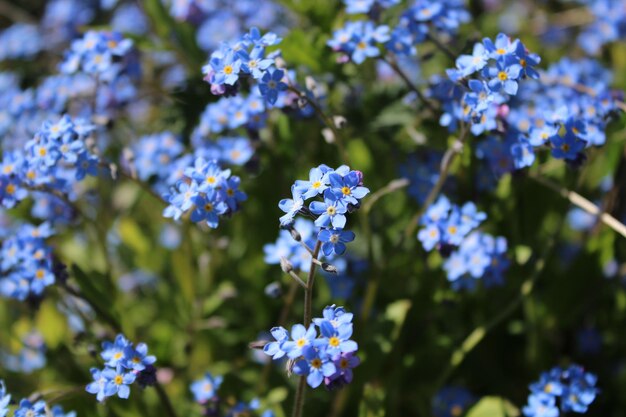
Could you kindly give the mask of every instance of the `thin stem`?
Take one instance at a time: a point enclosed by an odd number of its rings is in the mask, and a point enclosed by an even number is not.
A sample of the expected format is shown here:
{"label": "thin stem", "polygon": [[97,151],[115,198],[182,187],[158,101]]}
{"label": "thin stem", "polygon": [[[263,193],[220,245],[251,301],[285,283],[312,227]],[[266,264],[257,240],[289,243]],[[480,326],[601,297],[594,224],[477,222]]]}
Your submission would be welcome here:
{"label": "thin stem", "polygon": [[174,407],[171,402],[167,393],[157,380],[154,385],[155,388],[160,400],[166,411],[169,417],[178,417]]}
{"label": "thin stem", "polygon": [[477,327],[464,339],[459,348],[454,351],[451,356],[447,366],[441,374],[434,385],[435,389],[439,389],[462,363],[466,357],[492,330],[498,326],[508,318],[519,308],[522,303],[531,293],[537,280],[540,276],[544,269],[548,259],[554,248],[563,225],[562,219],[555,232],[548,243],[543,256],[536,261],[532,275],[524,281],[516,298],[508,303],[506,307],[486,323]]}
{"label": "thin stem", "polygon": [[301,99],[305,100],[314,110],[317,115],[322,121],[333,133],[334,142],[338,147],[342,157],[345,162],[349,163],[349,158],[347,153],[340,133],[333,119],[325,113],[317,101],[311,98],[306,94],[295,87],[289,84],[288,90],[293,92]]}
{"label": "thin stem", "polygon": [[403,240],[405,240],[415,233],[415,231],[422,217],[426,211],[434,202],[440,193],[444,185],[452,165],[457,155],[461,153],[463,148],[463,144],[467,136],[468,132],[464,124],[461,127],[461,131],[459,139],[447,150],[442,159],[439,176],[435,184],[429,193],[421,209],[411,220],[404,233]]}
{"label": "thin stem", "polygon": [[407,85],[409,89],[416,93],[418,98],[430,111],[435,112],[436,110],[434,106],[433,106],[419,89],[408,77],[395,61],[393,58],[389,57],[381,56],[380,59],[388,64]]}
{"label": "thin stem", "polygon": [[440,50],[445,54],[452,60],[455,61],[457,57],[457,54],[456,54],[452,51],[445,45],[435,36],[433,36],[429,34],[426,35],[426,36],[428,40],[429,40]]}
{"label": "thin stem", "polygon": [[288,273],[295,281],[297,283],[302,287],[305,289],[307,289],[307,284],[299,277],[297,273],[296,273],[292,270],[291,269]]}
{"label": "thin stem", "polygon": [[584,210],[590,214],[596,216],[606,225],[624,237],[626,237],[626,226],[610,214],[603,212],[602,209],[576,192],[567,189],[543,177],[531,175],[530,178],[539,183],[556,192],[568,200],[573,204]]}
{"label": "thin stem", "polygon": [[384,196],[408,186],[411,182],[405,178],[400,178],[391,181],[384,187],[378,190],[369,196],[368,200],[363,204],[362,209],[365,214],[369,214],[370,211],[375,203]]}
{"label": "thin stem", "polygon": [[[313,252],[312,258],[305,289],[304,308],[304,314],[303,323],[305,327],[309,326],[312,320],[312,297],[315,278],[315,274],[317,266],[316,261],[320,251],[322,243],[320,240],[317,240]],[[301,417],[303,410],[306,385],[306,376],[301,376],[298,385],[295,396],[292,417]]]}
{"label": "thin stem", "polygon": [[316,261],[320,251],[322,243],[319,239],[315,245],[313,252],[310,269],[306,282],[307,286],[305,292],[304,318],[303,323],[306,328],[312,321],[312,296],[315,279],[315,274],[317,266]]}
{"label": "thin stem", "polygon": [[160,202],[160,203],[167,206],[167,202],[158,194],[146,183],[140,180],[133,175],[127,173],[122,169],[116,165],[114,170],[111,166],[105,162],[101,162],[100,166],[110,171],[113,179],[117,176],[121,177],[132,182],[136,184],[150,195]]}

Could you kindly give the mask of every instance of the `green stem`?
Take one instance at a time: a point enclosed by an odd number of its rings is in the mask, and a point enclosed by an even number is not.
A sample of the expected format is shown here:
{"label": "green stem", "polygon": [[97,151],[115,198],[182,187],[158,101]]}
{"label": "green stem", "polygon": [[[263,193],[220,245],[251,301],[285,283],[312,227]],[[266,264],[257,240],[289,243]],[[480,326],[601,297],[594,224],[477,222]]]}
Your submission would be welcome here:
{"label": "green stem", "polygon": [[347,153],[341,136],[337,127],[331,117],[326,114],[317,102],[306,94],[295,87],[290,85],[287,89],[298,95],[299,98],[305,100],[314,110],[317,115],[328,128],[333,132],[334,142],[337,146],[344,161],[344,162],[349,163],[349,157]]}
{"label": "green stem", "polygon": [[[313,250],[312,258],[305,289],[304,308],[304,314],[303,323],[305,327],[308,327],[312,321],[312,297],[317,265],[314,261],[317,260],[321,247],[322,242],[318,240]],[[298,385],[295,396],[292,417],[301,417],[302,415],[306,385],[306,376],[301,376]]]}
{"label": "green stem", "polygon": [[166,412],[169,417],[178,417],[174,407],[173,406],[166,391],[164,389],[157,381],[154,386],[161,402],[164,407]]}
{"label": "green stem", "polygon": [[524,281],[516,298],[508,303],[506,307],[490,320],[486,323],[477,327],[468,335],[457,349],[452,354],[447,366],[436,381],[434,388],[438,389],[443,386],[452,373],[459,367],[466,357],[491,331],[502,323],[513,314],[532,293],[534,286],[544,269],[548,259],[554,249],[564,223],[562,219],[548,243],[543,256],[536,261],[532,275]]}
{"label": "green stem", "polygon": [[464,124],[461,124],[461,131],[458,140],[453,143],[448,149],[444,155],[441,163],[439,177],[437,181],[429,193],[421,209],[411,220],[405,231],[403,238],[400,243],[401,243],[414,234],[424,213],[434,202],[439,195],[444,185],[452,165],[457,155],[461,153],[463,149],[463,145],[465,141],[469,131]]}
{"label": "green stem", "polygon": [[416,94],[418,98],[428,109],[434,113],[436,110],[435,108],[419,89],[410,79],[404,72],[396,62],[393,58],[389,57],[382,56],[380,59],[384,62],[386,62],[406,84],[409,88],[411,90]]}

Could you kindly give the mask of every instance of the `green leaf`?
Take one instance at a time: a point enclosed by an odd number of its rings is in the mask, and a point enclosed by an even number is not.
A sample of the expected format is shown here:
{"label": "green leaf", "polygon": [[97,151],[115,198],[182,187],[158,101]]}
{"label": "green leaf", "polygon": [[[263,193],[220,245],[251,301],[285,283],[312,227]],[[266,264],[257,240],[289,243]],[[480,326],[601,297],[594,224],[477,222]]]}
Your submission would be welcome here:
{"label": "green leaf", "polygon": [[46,299],[41,305],[36,317],[36,324],[47,346],[53,349],[57,347],[65,339],[67,331],[67,325],[65,317],[60,313],[54,304],[50,301]]}
{"label": "green leaf", "polygon": [[489,396],[488,397],[484,397],[475,405],[470,409],[466,415],[466,417],[515,417],[520,415],[519,410],[510,402],[504,398]]}
{"label": "green leaf", "polygon": [[370,150],[362,140],[357,139],[350,141],[347,145],[347,149],[348,153],[351,157],[352,166],[356,169],[366,171],[370,169],[372,165],[373,159]]}
{"label": "green leaf", "polygon": [[121,240],[138,254],[142,254],[147,253],[150,249],[150,243],[145,234],[134,220],[127,218],[120,219],[119,228],[119,232]]}

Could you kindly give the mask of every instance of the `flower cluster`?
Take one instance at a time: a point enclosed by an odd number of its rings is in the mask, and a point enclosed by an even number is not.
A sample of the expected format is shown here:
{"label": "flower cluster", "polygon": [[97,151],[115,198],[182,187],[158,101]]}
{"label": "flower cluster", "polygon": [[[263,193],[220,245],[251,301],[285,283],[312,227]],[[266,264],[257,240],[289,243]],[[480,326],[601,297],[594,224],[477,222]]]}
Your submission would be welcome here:
{"label": "flower cluster", "polygon": [[225,94],[229,95],[236,91],[240,77],[247,76],[257,81],[260,93],[268,103],[272,104],[276,102],[278,93],[287,89],[287,85],[283,80],[285,72],[276,68],[276,53],[266,54],[266,48],[280,43],[282,39],[274,33],[269,32],[262,36],[257,28],[252,28],[249,32],[232,44],[223,43],[220,48],[212,53],[208,64],[204,66],[202,70],[206,80],[211,84],[211,91],[215,94],[220,95]]}
{"label": "flower cluster", "polygon": [[577,61],[563,59],[542,72],[540,80],[526,83],[524,89],[520,90],[514,102],[510,103],[501,112],[495,111],[502,120],[506,130],[499,136],[489,136],[477,146],[476,153],[479,158],[484,160],[487,167],[497,177],[509,172],[530,166],[534,163],[536,149],[547,148],[554,158],[561,159],[576,167],[585,160],[584,150],[589,147],[603,145],[606,140],[605,130],[608,123],[618,112],[617,102],[622,94],[612,91],[609,87],[611,80],[610,74],[596,61],[588,59]]}
{"label": "flower cluster", "polygon": [[350,14],[373,13],[377,12],[380,9],[385,9],[391,7],[400,3],[400,0],[343,0],[346,7],[346,13]]}
{"label": "flower cluster", "polygon": [[115,80],[119,75],[128,70],[128,67],[136,64],[133,54],[133,44],[132,40],[124,38],[121,33],[106,31],[87,31],[83,38],[73,41],[70,50],[67,52],[64,60],[60,67],[61,72],[68,74],[72,74],[78,72],[82,72],[96,76],[100,81],[111,82]]}
{"label": "flower cluster", "polygon": [[13,354],[6,352],[0,352],[0,362],[4,368],[15,372],[30,373],[43,368],[46,364],[46,355],[45,357],[46,347],[42,335],[36,331],[32,331],[21,337],[22,346],[20,350],[17,354]]}
{"label": "flower cluster", "polygon": [[[260,406],[259,399],[254,399],[248,403],[244,402],[239,402],[227,409],[225,414],[220,414],[220,407],[221,401],[218,392],[223,380],[222,376],[214,376],[210,373],[206,372],[203,377],[195,381],[190,385],[190,389],[196,402],[202,405],[205,409],[205,415],[224,415],[228,416],[251,415],[252,412],[258,410]],[[274,413],[270,410],[265,410],[260,417],[274,417]]]}
{"label": "flower cluster", "polygon": [[444,263],[443,267],[447,274],[448,280],[452,283],[452,287],[456,290],[463,288],[473,289],[477,279],[481,279],[486,287],[504,284],[504,275],[510,264],[506,254],[508,248],[506,237],[496,237],[476,231],[472,233],[464,239],[457,250],[452,252],[449,257]]}
{"label": "flower cluster", "polygon": [[368,58],[376,57],[380,55],[380,49],[379,44],[383,44],[389,40],[389,27],[385,25],[375,26],[373,22],[369,21],[349,21],[345,23],[344,27],[334,32],[333,37],[327,43],[333,50],[342,54],[339,59],[340,62],[346,62],[350,60],[356,64],[360,64]]}
{"label": "flower cluster", "polygon": [[479,212],[475,204],[471,202],[466,203],[461,207],[451,203],[445,196],[440,196],[436,202],[430,206],[423,216],[421,222],[424,228],[419,231],[418,238],[422,243],[425,250],[430,251],[435,248],[444,253],[449,252],[452,247],[456,247],[460,245],[468,234],[485,220],[487,216],[484,212]]}
{"label": "flower cluster", "polygon": [[556,417],[560,415],[560,411],[566,413],[570,412],[585,413],[591,403],[595,400],[598,390],[595,386],[598,378],[593,374],[586,371],[579,365],[572,365],[566,368],[556,367],[547,372],[542,373],[539,380],[530,385],[531,393],[528,398],[528,403],[522,410],[525,417],[536,417],[545,416]]}
{"label": "flower cluster", "polygon": [[[353,241],[355,237],[353,232],[344,230],[347,220],[345,215],[360,208],[360,200],[368,194],[370,190],[362,185],[362,172],[354,171],[344,165],[335,170],[323,164],[309,171],[309,180],[297,180],[291,188],[293,198],[280,200],[279,208],[286,213],[280,219],[281,227],[290,231],[284,230],[275,245],[265,245],[266,263],[281,263],[288,260],[289,268],[306,271],[309,267],[306,263],[311,261],[310,249],[318,240],[321,244],[321,250],[324,255],[330,257],[344,254],[346,250],[346,243]],[[314,224],[303,221],[297,222],[295,216],[301,214],[315,218]],[[323,201],[313,200],[307,208],[304,201],[321,196]]]}
{"label": "flower cluster", "polygon": [[463,0],[419,0],[405,10],[402,14],[397,25],[393,28],[389,41],[386,45],[386,49],[398,55],[415,55],[415,45],[423,42],[428,39],[431,33],[440,33],[454,36],[461,24],[470,20],[470,15]]}
{"label": "flower cluster", "polygon": [[55,122],[46,121],[32,139],[25,144],[23,152],[17,151],[5,153],[0,164],[0,204],[5,207],[10,208],[20,201],[27,197],[27,188],[34,189],[42,188],[49,192],[57,191],[68,196],[73,195],[73,186],[76,182],[84,179],[86,175],[97,175],[99,158],[89,152],[84,140],[91,134],[95,127],[81,119],[73,120],[66,115]]}
{"label": "flower cluster", "polygon": [[210,228],[218,227],[220,217],[228,216],[239,210],[241,202],[247,198],[246,194],[239,190],[240,178],[232,175],[229,169],[222,169],[216,160],[206,160],[199,156],[192,166],[185,169],[182,177],[163,197],[170,204],[163,212],[163,216],[179,220],[186,212],[191,212],[190,219],[194,222],[206,222]]}
{"label": "flower cluster", "polygon": [[44,47],[44,43],[40,32],[36,25],[17,23],[0,32],[0,61],[12,59],[27,59],[32,57],[41,51]]}
{"label": "flower cluster", "polygon": [[482,278],[485,286],[503,285],[503,274],[508,268],[509,262],[506,256],[507,248],[507,240],[503,237],[496,237],[477,231],[471,232],[476,228],[486,219],[486,214],[478,211],[475,203],[469,202],[460,207],[452,203],[444,196],[440,196],[438,200],[430,206],[423,216],[421,222],[425,227],[418,232],[418,238],[425,250],[430,251],[436,248],[446,258],[443,267],[452,286],[456,290],[464,288],[473,289],[476,283],[476,279]]}
{"label": "flower cluster", "polygon": [[266,105],[261,95],[258,90],[253,88],[250,94],[245,98],[240,96],[230,97],[224,97],[215,102],[208,104],[201,116],[199,126],[196,127],[192,135],[192,141],[196,144],[203,143],[211,134],[220,134],[228,130],[244,127],[248,130],[258,130],[266,125]]}
{"label": "flower cluster", "polygon": [[[279,202],[279,206],[285,214],[280,219],[281,226],[287,227],[293,223],[297,214],[306,214],[314,217],[316,226],[329,229],[332,233],[328,236],[329,242],[333,244],[332,251],[343,253],[341,243],[341,235],[346,223],[346,214],[353,212],[359,208],[361,199],[369,193],[369,189],[363,186],[363,177],[361,172],[352,170],[344,164],[337,169],[333,169],[323,164],[310,170],[308,180],[297,180],[291,188],[292,194],[292,199],[284,199]],[[304,201],[321,196],[323,201],[312,201],[307,208]]]}
{"label": "flower cluster", "polygon": [[218,48],[221,42],[227,41],[241,36],[251,27],[270,28],[277,33],[281,33],[286,30],[285,25],[291,16],[287,14],[285,9],[279,2],[268,0],[260,2],[253,0],[240,0],[235,4],[227,0],[178,0],[170,2],[170,13],[176,20],[189,22],[197,27],[196,38],[198,46],[205,51],[212,51]]}
{"label": "flower cluster", "polygon": [[45,243],[45,239],[55,234],[47,222],[37,227],[26,225],[19,226],[13,234],[3,241],[0,247],[0,295],[9,298],[24,300],[30,297],[41,297],[45,288],[53,284],[55,280],[54,267],[51,248]]}
{"label": "flower cluster", "polygon": [[90,368],[91,373],[94,381],[86,386],[86,392],[97,395],[97,400],[101,402],[107,398],[116,395],[120,398],[127,399],[130,393],[130,385],[136,381],[142,388],[156,383],[156,369],[153,365],[156,361],[155,356],[148,356],[148,346],[144,343],[139,343],[136,347],[123,336],[119,334],[112,343],[107,341],[102,344],[102,350],[100,354],[105,363],[105,369]]}
{"label": "flower cluster", "polygon": [[[472,121],[471,133],[478,135],[486,131],[495,130],[499,107],[518,93],[518,83],[525,78],[539,78],[539,74],[534,67],[539,64],[540,60],[539,56],[529,52],[519,39],[511,40],[506,34],[500,33],[496,38],[495,42],[486,37],[481,43],[475,44],[471,55],[462,55],[456,59],[456,69],[449,69],[447,73],[451,80],[455,82],[467,81],[467,88],[462,97],[460,114],[454,109],[450,112],[450,102],[443,105],[449,114],[461,116],[462,120]],[[478,73],[480,77],[467,79]]]}
{"label": "flower cluster", "polygon": [[[12,415],[15,417],[76,417],[76,413],[72,412],[66,413],[61,406],[56,405],[51,408],[42,400],[32,403],[27,399],[22,399]],[[0,380],[0,417],[7,417],[9,410],[9,404],[11,400],[11,395],[7,393],[4,381]]]}
{"label": "flower cluster", "polygon": [[588,25],[578,37],[578,43],[588,54],[598,54],[606,43],[617,41],[626,37],[626,9],[622,1],[618,0],[598,0],[592,1],[578,0],[578,2],[585,4],[595,19],[592,23]]}
{"label": "flower cluster", "polygon": [[323,309],[323,318],[315,318],[308,328],[301,324],[295,324],[291,329],[291,333],[282,327],[274,327],[271,331],[275,341],[265,344],[263,351],[276,360],[285,356],[296,361],[293,367],[293,372],[298,375],[306,376],[307,383],[315,389],[323,383],[329,388],[340,387],[351,382],[353,376],[352,369],[358,365],[360,361],[356,353],[358,349],[357,343],[351,340],[353,314],[346,312],[344,308],[332,305]]}

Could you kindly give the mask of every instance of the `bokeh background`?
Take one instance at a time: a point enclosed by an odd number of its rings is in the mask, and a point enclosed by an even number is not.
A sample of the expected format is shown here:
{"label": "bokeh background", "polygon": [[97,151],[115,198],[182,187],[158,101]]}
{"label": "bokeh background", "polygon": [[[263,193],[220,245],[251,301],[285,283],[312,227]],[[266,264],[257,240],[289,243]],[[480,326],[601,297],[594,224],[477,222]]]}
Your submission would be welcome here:
{"label": "bokeh background", "polygon": [[[543,152],[532,167],[500,177],[490,191],[482,190],[477,181],[481,163],[472,150],[479,139],[471,138],[451,168],[444,192],[457,203],[472,201],[489,216],[480,229],[507,238],[510,263],[504,286],[456,292],[447,281],[440,253],[424,251],[414,234],[403,236],[422,201],[400,186],[350,218],[356,236],[340,276],[321,275],[315,291],[314,313],[331,304],[343,305],[355,314],[354,327],[362,362],[351,385],[339,391],[308,390],[305,416],[409,416],[452,415],[433,410],[433,398],[444,387],[460,387],[471,393],[472,416],[515,416],[526,402],[529,384],[551,366],[579,363],[598,376],[599,395],[587,414],[591,416],[621,416],[625,407],[626,299],[625,238],[593,217],[583,213],[557,192],[532,178],[540,176],[584,196],[623,221],[626,217],[626,118],[621,116],[608,123],[605,146],[586,149],[587,160],[575,169]],[[288,378],[282,366],[247,346],[279,323],[287,327],[302,320],[301,294],[285,309],[292,283],[279,266],[265,263],[264,246],[278,237],[279,199],[289,197],[293,181],[307,178],[309,169],[322,163],[335,167],[345,162],[336,145],[325,141],[319,118],[276,109],[268,112],[266,125],[258,131],[236,128],[237,135],[253,139],[254,154],[246,164],[233,167],[248,197],[241,210],[214,230],[187,222],[177,224],[162,216],[164,205],[143,187],[126,179],[92,178],[83,184],[77,204],[90,220],[77,218],[60,227],[49,241],[58,259],[68,266],[69,281],[102,311],[96,312],[58,286],[48,288],[41,302],[0,301],[0,374],[15,399],[38,393],[80,416],[164,416],[155,390],[133,388],[129,401],[112,398],[101,406],[83,388],[90,380],[89,367],[100,366],[99,343],[114,338],[117,326],[131,340],[146,343],[158,360],[159,376],[179,415],[201,415],[202,408],[194,402],[188,385],[206,372],[225,377],[219,395],[227,405],[257,398],[278,417],[290,415],[296,377]],[[98,135],[108,160],[118,163],[124,151],[144,136],[167,131],[179,136],[187,148],[206,106],[217,101],[200,70],[219,42],[237,38],[254,26],[280,34],[282,58],[301,83],[310,75],[324,91],[324,109],[347,120],[342,132],[351,167],[363,172],[366,186],[375,192],[397,179],[415,180],[418,166],[438,171],[425,155],[445,151],[455,138],[433,115],[407,98],[408,88],[387,66],[372,59],[359,65],[341,64],[326,43],[349,16],[340,0],[184,1],[0,0],[0,71],[16,78],[0,92],[3,147],[37,130],[42,121],[67,112],[79,115],[85,103],[79,95],[55,110],[35,103],[31,112],[7,111],[17,87],[26,100],[34,100],[55,73],[71,41],[90,29],[114,29],[133,40],[141,66],[132,82],[135,89],[102,121]],[[484,1],[469,1],[470,19],[455,36],[442,40],[451,51],[468,53],[475,42],[502,32],[521,39],[528,48],[542,57],[542,69],[566,56],[575,59],[591,56],[612,72],[612,88],[626,89],[626,45],[620,37],[594,46],[583,35],[601,21],[592,8],[600,1]],[[455,65],[451,58],[426,43],[413,61],[402,63],[411,79],[423,88],[432,77]],[[17,220],[40,224],[30,211],[38,197],[0,214],[7,231]],[[384,13],[382,21],[393,22],[408,1]],[[283,291],[277,298],[265,290],[273,282]],[[626,12],[622,11],[621,29],[626,25]]]}

